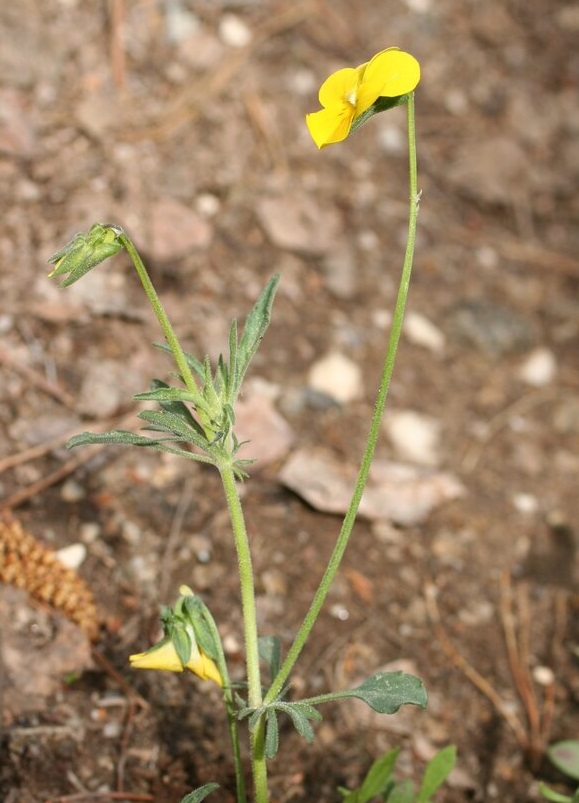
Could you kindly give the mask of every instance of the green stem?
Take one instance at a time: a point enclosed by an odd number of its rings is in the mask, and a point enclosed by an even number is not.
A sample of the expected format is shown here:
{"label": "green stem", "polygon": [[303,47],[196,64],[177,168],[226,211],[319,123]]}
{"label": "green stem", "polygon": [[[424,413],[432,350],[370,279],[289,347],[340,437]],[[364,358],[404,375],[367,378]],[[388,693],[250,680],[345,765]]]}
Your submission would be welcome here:
{"label": "green stem", "polygon": [[[257,625],[253,571],[247,531],[233,470],[230,466],[221,465],[219,469],[227,502],[236,549],[240,581],[245,643],[248,690],[248,706],[257,709],[262,703],[262,692],[260,672]],[[264,744],[264,725],[262,721],[251,735],[251,747],[255,803],[267,803],[268,798],[266,762]]]}
{"label": "green stem", "polygon": [[407,102],[408,146],[409,150],[409,218],[406,250],[387,351],[367,441],[352,497],[333,551],[312,603],[279,671],[264,699],[264,704],[269,704],[280,694],[310,634],[325,601],[327,594],[337,572],[349,541],[371,465],[380,431],[380,427],[402,329],[414,254],[416,229],[420,197],[418,192],[414,105],[414,94],[410,93]]}
{"label": "green stem", "polygon": [[220,674],[223,680],[223,686],[222,693],[228,721],[228,727],[231,739],[236,781],[236,803],[246,803],[247,799],[244,776],[241,758],[238,723],[235,707],[231,683],[221,639],[215,620],[207,607],[203,605],[202,614],[204,620],[212,634],[214,643],[217,650],[216,663]]}
{"label": "green stem", "polygon": [[200,394],[180,344],[151,281],[139,254],[131,239],[124,232],[118,236],[118,240],[127,251],[137,272],[148,299],[160,324],[164,335],[171,350],[184,383],[191,392],[197,396]]}

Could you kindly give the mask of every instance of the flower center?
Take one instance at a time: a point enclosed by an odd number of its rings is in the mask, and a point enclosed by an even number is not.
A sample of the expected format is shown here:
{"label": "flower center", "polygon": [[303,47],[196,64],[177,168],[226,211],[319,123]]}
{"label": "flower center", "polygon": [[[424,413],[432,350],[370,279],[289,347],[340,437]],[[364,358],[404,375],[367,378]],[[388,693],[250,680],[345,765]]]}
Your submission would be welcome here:
{"label": "flower center", "polygon": [[355,88],[350,91],[350,92],[346,93],[344,97],[347,102],[355,108],[356,107],[357,99],[357,89]]}

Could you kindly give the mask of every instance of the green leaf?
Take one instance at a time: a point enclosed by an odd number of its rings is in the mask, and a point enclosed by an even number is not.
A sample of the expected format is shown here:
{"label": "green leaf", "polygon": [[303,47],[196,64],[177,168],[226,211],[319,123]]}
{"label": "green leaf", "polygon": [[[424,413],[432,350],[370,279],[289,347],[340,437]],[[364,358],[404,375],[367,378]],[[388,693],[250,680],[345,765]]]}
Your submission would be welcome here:
{"label": "green leaf", "polygon": [[[204,379],[204,370],[203,363],[193,355],[184,351],[182,352],[188,365],[192,370],[200,379]],[[169,345],[165,343],[154,343],[155,347],[173,356],[173,353]]]}
{"label": "green leaf", "polygon": [[156,450],[175,455],[191,460],[215,465],[214,460],[210,457],[193,453],[186,450],[167,446],[166,443],[185,440],[181,437],[173,436],[162,439],[151,438],[127,431],[114,431],[106,433],[96,433],[84,432],[72,437],[66,444],[67,449],[79,446],[99,444],[112,445],[132,445]]}
{"label": "green leaf", "polygon": [[547,751],[548,758],[554,766],[567,776],[575,780],[579,780],[579,740],[564,740],[551,745]]}
{"label": "green leaf", "polygon": [[138,417],[147,422],[150,430],[165,432],[178,436],[178,440],[189,442],[204,451],[210,450],[210,444],[204,434],[201,434],[186,423],[181,416],[165,410],[145,410],[140,412]]}
{"label": "green leaf", "polygon": [[[172,413],[182,418],[184,423],[196,430],[200,435],[204,434],[202,427],[193,416],[189,408],[181,401],[160,401],[161,407],[168,412]],[[158,379],[153,379],[150,386],[154,390],[161,388],[170,388],[168,384]]]}
{"label": "green leaf", "polygon": [[362,783],[358,789],[350,791],[345,789],[339,789],[343,797],[342,803],[366,803],[377,796],[388,792],[393,788],[394,784],[392,777],[394,766],[401,748],[395,748],[376,760],[369,769]]}
{"label": "green leaf", "polygon": [[395,785],[392,790],[385,799],[385,803],[414,803],[415,799],[414,786],[410,780],[407,780]]}
{"label": "green leaf", "polygon": [[241,384],[248,367],[269,325],[271,318],[271,311],[280,276],[276,274],[270,279],[247,318],[237,351],[237,366],[236,375],[232,377],[233,387],[233,395],[230,402],[238,395]]}
{"label": "green leaf", "polygon": [[184,388],[173,387],[166,385],[145,392],[134,395],[134,400],[150,400],[160,402],[165,402],[186,401],[195,403],[197,396]]}
{"label": "green leaf", "polygon": [[440,751],[428,762],[420,789],[415,803],[427,803],[436,791],[446,779],[454,767],[456,762],[456,746],[450,745]]}
{"label": "green leaf", "polygon": [[274,703],[276,709],[285,713],[291,718],[294,726],[299,734],[309,743],[313,742],[314,736],[314,732],[309,720],[318,721],[322,721],[322,715],[312,706],[302,701],[293,703],[279,702]]}
{"label": "green leaf", "polygon": [[219,784],[215,783],[209,783],[193,791],[182,798],[181,803],[200,803],[211,793],[219,788]]}
{"label": "green leaf", "polygon": [[355,803],[366,803],[378,795],[383,793],[390,782],[396,760],[401,748],[395,748],[376,760],[371,767],[358,791],[358,796]]}
{"label": "green leaf", "polygon": [[281,644],[279,638],[275,636],[263,636],[258,639],[259,654],[260,658],[266,663],[271,681],[277,674],[281,664]]}
{"label": "green leaf", "polygon": [[379,713],[394,714],[404,705],[411,704],[426,708],[427,700],[427,694],[422,681],[418,678],[402,672],[393,672],[385,673],[376,673],[354,689],[325,695],[326,699],[337,699],[347,697],[352,697],[364,700],[371,708]]}
{"label": "green leaf", "polygon": [[539,782],[539,788],[540,794],[546,799],[555,803],[573,803],[574,797],[573,798],[569,796],[561,794],[547,787],[543,782]]}
{"label": "green leaf", "polygon": [[271,709],[267,711],[266,718],[265,743],[265,754],[268,759],[273,759],[277,754],[279,746],[279,729],[276,711]]}

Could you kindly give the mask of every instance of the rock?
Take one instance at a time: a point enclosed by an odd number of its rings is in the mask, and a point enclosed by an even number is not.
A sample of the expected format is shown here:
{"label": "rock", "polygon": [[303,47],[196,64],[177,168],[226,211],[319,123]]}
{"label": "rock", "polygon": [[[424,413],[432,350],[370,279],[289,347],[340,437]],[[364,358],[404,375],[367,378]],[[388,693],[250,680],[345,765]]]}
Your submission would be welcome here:
{"label": "rock", "polygon": [[440,440],[441,424],[438,420],[411,410],[402,410],[400,411],[389,411],[383,421],[383,426],[398,455],[402,458],[421,465],[434,466],[440,464]]}
{"label": "rock", "polygon": [[77,570],[87,557],[87,549],[85,545],[81,543],[75,543],[62,548],[57,551],[56,554],[60,562],[68,568]]}
{"label": "rock", "polygon": [[295,192],[284,196],[262,198],[258,203],[256,211],[261,224],[272,243],[282,249],[320,256],[332,250],[338,240],[340,232],[340,218],[335,209],[319,206],[311,196]]}
{"label": "rock", "polygon": [[230,47],[241,48],[247,46],[250,42],[252,38],[251,31],[245,23],[239,16],[229,13],[222,16],[219,23],[219,36],[222,42]]}
{"label": "rock", "polygon": [[435,326],[428,318],[420,313],[409,311],[405,317],[403,331],[405,338],[414,345],[421,346],[434,353],[441,353],[444,349],[446,338],[442,331]]}
{"label": "rock", "polygon": [[328,396],[342,404],[346,404],[363,396],[362,372],[358,364],[354,362],[339,352],[332,352],[313,364],[308,375],[308,384],[310,388]]}
{"label": "rock", "polygon": [[481,351],[492,357],[503,356],[507,354],[528,349],[533,343],[536,337],[536,330],[530,320],[511,308],[485,300],[477,299],[468,299],[457,304],[447,315],[447,334],[460,344],[469,346]]}
{"label": "rock", "polygon": [[183,257],[191,251],[203,250],[209,247],[213,236],[213,226],[197,212],[187,206],[169,197],[165,197],[158,200],[153,206],[151,213],[151,224],[148,232],[149,238],[147,249],[152,258],[161,261],[169,261],[178,259]]}
{"label": "rock", "polygon": [[78,403],[78,408],[82,414],[97,418],[105,418],[113,414],[135,393],[142,389],[144,383],[142,377],[128,366],[120,362],[104,359],[98,362],[91,362],[82,383]]}
{"label": "rock", "polygon": [[534,350],[528,355],[519,369],[518,374],[523,381],[531,386],[538,387],[546,386],[552,382],[556,373],[557,367],[555,356],[551,350],[542,347]]}
{"label": "rock", "polygon": [[[417,524],[425,520],[432,509],[463,494],[464,490],[460,482],[451,474],[385,461],[375,460],[372,466],[367,486],[364,492],[359,511],[361,516],[372,521],[384,519],[403,525]],[[284,465],[280,473],[281,482],[304,499],[317,510],[338,514],[344,514],[349,504],[358,468],[345,462],[324,449],[303,449],[293,453]]]}
{"label": "rock", "polygon": [[254,466],[248,467],[247,471],[258,470],[285,456],[289,450],[294,440],[293,430],[276,409],[274,403],[275,398],[266,382],[254,382],[245,385],[245,392],[236,405],[235,433],[241,443],[247,441],[239,450],[238,457],[242,459],[256,459]]}
{"label": "rock", "polygon": [[325,277],[325,283],[329,291],[338,299],[349,299],[353,297],[357,288],[358,266],[354,250],[346,243],[342,242],[339,248],[331,251],[326,257],[323,265]]}
{"label": "rock", "polygon": [[60,614],[30,603],[27,592],[9,585],[0,584],[0,618],[2,624],[1,662],[10,693],[3,698],[4,716],[16,717],[27,711],[36,710],[45,710],[47,698],[62,689],[63,678],[72,673],[77,674],[92,666],[90,640],[81,628]]}
{"label": "rock", "polygon": [[510,206],[515,198],[528,183],[528,157],[520,146],[512,139],[503,134],[493,137],[484,137],[474,141],[470,140],[459,148],[445,174],[450,181],[464,196],[483,203]]}

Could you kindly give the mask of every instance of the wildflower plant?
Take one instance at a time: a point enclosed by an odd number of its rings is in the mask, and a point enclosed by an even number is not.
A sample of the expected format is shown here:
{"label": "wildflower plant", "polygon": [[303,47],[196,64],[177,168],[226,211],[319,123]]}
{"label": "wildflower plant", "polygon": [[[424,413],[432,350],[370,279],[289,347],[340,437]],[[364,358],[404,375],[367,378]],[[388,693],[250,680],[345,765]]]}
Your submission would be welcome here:
{"label": "wildflower plant", "polygon": [[[163,639],[144,653],[129,656],[132,667],[181,672],[186,669],[203,679],[210,679],[220,687],[229,724],[236,777],[238,803],[248,801],[240,755],[239,728],[248,724],[254,802],[268,802],[267,761],[279,751],[279,717],[284,714],[308,742],[314,738],[314,724],[322,718],[318,708],[325,702],[358,697],[379,713],[392,714],[405,704],[426,707],[427,695],[420,679],[401,672],[376,673],[355,688],[294,701],[288,695],[292,671],[318,617],[349,542],[375,450],[402,326],[412,266],[419,201],[417,182],[414,113],[414,91],[420,79],[420,66],[414,57],[396,48],[387,48],[359,67],[338,70],[323,83],[319,96],[323,110],[307,115],[306,122],[313,139],[319,149],[344,140],[375,114],[400,104],[407,108],[409,171],[409,220],[406,253],[374,411],[353,494],[327,566],[303,621],[284,658],[278,638],[258,634],[251,548],[239,494],[239,482],[245,479],[248,461],[238,458],[239,442],[235,433],[235,407],[246,372],[268,327],[279,276],[270,278],[247,318],[241,334],[235,320],[230,324],[228,355],[221,355],[214,366],[207,357],[201,360],[183,350],[132,240],[119,225],[95,224],[87,233],[79,234],[49,260],[53,266],[50,276],[63,279],[63,286],[71,285],[107,258],[124,250],[132,261],[166,339],[160,347],[172,356],[178,371],[178,383],[171,385],[157,379],[135,399],[156,402],[159,408],[139,412],[148,434],[120,430],[101,434],[83,433],[70,439],[69,447],[98,443],[131,445],[165,452],[214,466],[222,481],[237,558],[245,643],[246,683],[234,693],[217,627],[206,605],[184,585],[176,602],[162,611]],[[209,784],[186,795],[182,803],[199,803],[218,786]],[[396,756],[382,762],[391,769]]]}

